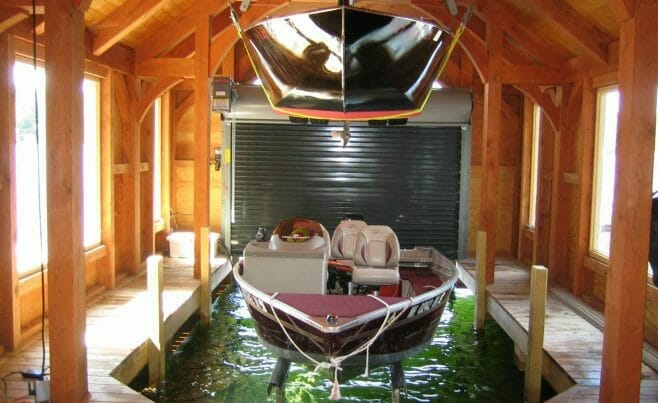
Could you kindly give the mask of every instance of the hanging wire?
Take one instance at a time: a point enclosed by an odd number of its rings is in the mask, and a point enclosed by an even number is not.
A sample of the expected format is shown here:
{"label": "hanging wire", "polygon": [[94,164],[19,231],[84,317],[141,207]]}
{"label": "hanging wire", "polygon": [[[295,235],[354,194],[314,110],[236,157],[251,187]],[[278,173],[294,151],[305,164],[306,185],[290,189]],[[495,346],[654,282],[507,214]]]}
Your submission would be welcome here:
{"label": "hanging wire", "polygon": [[[35,115],[35,131],[37,155],[37,190],[39,207],[37,210],[39,229],[40,261],[41,293],[41,336],[42,354],[41,371],[40,376],[42,379],[45,374],[46,366],[45,323],[46,319],[45,308],[45,276],[44,253],[43,239],[42,216],[41,193],[41,162],[39,134],[39,116],[38,93],[35,79],[34,97]],[[32,0],[32,58],[34,74],[37,75],[37,57],[36,18],[36,0]]]}

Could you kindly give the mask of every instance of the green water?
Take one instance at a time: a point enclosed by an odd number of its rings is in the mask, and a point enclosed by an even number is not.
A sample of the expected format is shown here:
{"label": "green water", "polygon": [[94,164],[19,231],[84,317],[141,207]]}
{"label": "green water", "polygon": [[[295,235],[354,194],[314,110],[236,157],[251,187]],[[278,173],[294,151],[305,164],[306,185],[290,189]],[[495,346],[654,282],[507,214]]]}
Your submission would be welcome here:
{"label": "green water", "polygon": [[[456,289],[444,313],[431,345],[423,353],[403,361],[407,390],[400,400],[410,402],[522,402],[523,375],[513,363],[513,343],[494,321],[487,321],[484,335],[478,335],[473,328],[474,297],[467,289]],[[276,362],[276,357],[262,346],[257,337],[245,303],[237,287],[228,286],[214,302],[211,324],[206,327],[197,326],[189,337],[172,356],[168,365],[167,380],[158,392],[158,401],[256,402],[274,401],[266,393],[270,374]],[[286,402],[327,402],[332,384],[326,375],[313,372],[312,368],[293,364],[286,383]],[[371,370],[369,377],[359,376],[341,385],[342,401],[374,402],[391,401],[388,367]]]}

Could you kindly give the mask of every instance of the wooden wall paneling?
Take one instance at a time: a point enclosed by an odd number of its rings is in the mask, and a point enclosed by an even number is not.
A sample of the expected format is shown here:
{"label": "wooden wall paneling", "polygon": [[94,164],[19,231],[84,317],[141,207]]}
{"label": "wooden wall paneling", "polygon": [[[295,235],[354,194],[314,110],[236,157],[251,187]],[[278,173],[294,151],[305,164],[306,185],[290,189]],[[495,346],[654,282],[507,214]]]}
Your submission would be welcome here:
{"label": "wooden wall paneling", "polygon": [[582,80],[582,102],[580,122],[578,130],[576,149],[577,149],[576,168],[579,179],[577,194],[578,204],[577,220],[575,224],[576,248],[574,252],[574,270],[571,291],[577,298],[588,292],[592,286],[592,273],[585,268],[585,257],[589,255],[590,243],[590,230],[593,180],[593,167],[596,109],[596,95],[590,77]]}
{"label": "wooden wall paneling", "polygon": [[151,106],[140,123],[140,134],[139,138],[140,144],[140,159],[141,165],[146,167],[146,170],[140,169],[140,202],[141,206],[140,211],[141,216],[140,219],[141,226],[140,239],[141,247],[140,262],[145,261],[148,256],[154,254],[155,246],[155,238],[153,212],[153,188],[154,180],[153,173],[154,151],[154,110]]}
{"label": "wooden wall paneling", "polygon": [[114,158],[114,144],[112,138],[113,132],[113,114],[114,74],[110,74],[101,80],[101,145],[100,149],[101,169],[101,240],[106,249],[106,255],[102,262],[99,277],[100,282],[107,290],[116,287],[116,261],[115,256],[116,248],[114,234],[114,176],[112,171]]}
{"label": "wooden wall paneling", "polygon": [[478,230],[487,232],[487,273],[486,278],[488,283],[493,283],[494,279],[496,245],[497,211],[499,160],[499,150],[501,123],[502,97],[502,88],[501,77],[503,62],[502,58],[503,34],[500,26],[491,20],[487,24],[487,44],[488,58],[487,63],[488,67],[487,76],[489,80],[485,82],[484,93],[484,107],[482,141],[482,179]]}
{"label": "wooden wall paneling", "polygon": [[0,97],[6,100],[0,111],[0,151],[0,184],[0,220],[3,224],[0,229],[0,261],[0,344],[10,350],[16,349],[20,342],[21,333],[18,276],[16,264],[15,248],[16,244],[16,206],[15,165],[15,94],[12,71],[15,60],[14,43],[13,37],[6,33],[0,33]]}
{"label": "wooden wall paneling", "polygon": [[48,268],[50,304],[49,311],[50,369],[50,397],[52,401],[84,401],[88,394],[86,349],[85,345],[86,311],[84,270],[82,191],[83,99],[81,88],[84,75],[84,35],[83,14],[71,0],[50,0],[45,18],[48,29],[46,36],[46,123],[47,164],[48,244],[49,255]]}
{"label": "wooden wall paneling", "polygon": [[600,402],[639,401],[640,388],[647,274],[653,159],[656,131],[656,89],[658,85],[658,54],[655,49],[658,38],[655,22],[658,18],[658,7],[654,0],[635,0],[632,18],[621,22],[619,77],[620,105],[618,134],[616,148],[616,175],[613,206],[610,264],[607,278],[604,334],[600,397]]}
{"label": "wooden wall paneling", "polygon": [[527,250],[527,244],[534,242],[526,236],[529,216],[530,198],[531,168],[532,162],[532,147],[534,104],[529,97],[524,96],[523,107],[522,151],[521,174],[520,184],[518,197],[520,201],[519,206],[519,225],[517,249],[517,259],[528,263],[532,263],[530,257],[525,255],[524,251]]}
{"label": "wooden wall paneling", "polygon": [[208,16],[203,16],[197,21],[195,35],[195,79],[194,102],[195,123],[194,150],[194,215],[195,251],[194,278],[200,278],[200,268],[201,260],[207,261],[210,256],[200,256],[201,251],[200,242],[209,242],[205,239],[201,239],[201,228],[210,226],[209,206],[210,194],[209,188],[210,134],[210,90],[209,86],[210,68],[210,48],[212,19]]}

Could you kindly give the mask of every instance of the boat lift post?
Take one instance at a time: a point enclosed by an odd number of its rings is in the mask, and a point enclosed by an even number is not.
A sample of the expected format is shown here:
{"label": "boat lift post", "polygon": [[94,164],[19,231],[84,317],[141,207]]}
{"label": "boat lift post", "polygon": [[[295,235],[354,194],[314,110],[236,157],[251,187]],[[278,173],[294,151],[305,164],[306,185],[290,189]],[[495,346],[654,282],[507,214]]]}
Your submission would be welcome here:
{"label": "boat lift post", "polygon": [[474,318],[474,324],[477,331],[480,332],[484,331],[486,311],[487,310],[486,303],[486,268],[487,246],[487,235],[486,231],[477,231],[476,250],[476,287],[475,291],[476,299]]}

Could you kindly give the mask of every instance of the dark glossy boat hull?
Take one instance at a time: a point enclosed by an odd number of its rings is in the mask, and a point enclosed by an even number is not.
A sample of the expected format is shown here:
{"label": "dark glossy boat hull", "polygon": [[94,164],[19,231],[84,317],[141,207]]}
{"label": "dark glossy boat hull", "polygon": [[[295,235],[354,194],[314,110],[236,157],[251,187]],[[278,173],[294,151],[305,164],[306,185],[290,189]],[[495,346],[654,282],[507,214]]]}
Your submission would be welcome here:
{"label": "dark glossy boat hull", "polygon": [[419,113],[427,100],[433,84],[439,75],[442,59],[449,56],[449,49],[452,39],[446,30],[432,23],[346,6],[342,6],[265,20],[245,29],[242,34],[243,42],[272,107],[288,115],[335,120],[361,120],[405,117]]}

